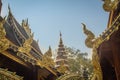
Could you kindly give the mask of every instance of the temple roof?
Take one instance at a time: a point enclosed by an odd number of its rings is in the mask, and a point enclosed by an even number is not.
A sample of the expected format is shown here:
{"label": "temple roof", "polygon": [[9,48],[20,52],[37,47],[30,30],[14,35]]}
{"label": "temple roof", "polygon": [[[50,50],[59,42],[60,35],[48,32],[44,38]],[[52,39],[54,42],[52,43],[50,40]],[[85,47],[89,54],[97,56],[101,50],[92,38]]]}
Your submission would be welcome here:
{"label": "temple roof", "polygon": [[[55,76],[56,74],[56,72],[55,72],[50,68],[46,66],[45,67],[42,61],[43,54],[42,53],[39,47],[39,45],[37,41],[33,39],[33,33],[31,33],[31,29],[30,29],[28,24],[28,20],[27,19],[27,23],[23,21],[21,26],[19,23],[15,18],[12,13],[10,8],[8,5],[9,13],[7,17],[7,19],[6,19],[1,16],[0,17],[0,28],[1,26],[0,31],[1,29],[0,34],[3,33],[6,35],[3,35],[1,40],[0,41],[5,39],[8,43],[6,48],[3,51],[5,52],[1,52],[3,50],[0,50],[0,54],[1,53],[3,55],[16,62],[29,68],[31,67],[32,68],[31,66],[39,66],[40,68],[44,67],[49,72],[54,74]],[[1,43],[0,45],[1,47]],[[3,45],[2,47],[4,47]],[[24,24],[26,25],[23,25]]]}
{"label": "temple roof", "polygon": [[17,21],[14,17],[9,6],[8,5],[9,13],[7,18],[7,22],[11,25],[10,26],[14,28],[18,31],[22,38],[28,38],[28,36],[25,30]]}
{"label": "temple roof", "polygon": [[[16,45],[19,45],[16,39],[15,40],[15,36],[12,35],[16,34],[12,31],[12,29],[9,24],[10,23],[5,22],[4,25],[5,31],[7,32],[6,35],[7,38]],[[4,20],[3,19],[0,15],[0,21]]]}
{"label": "temple roof", "polygon": [[[10,11],[10,7],[8,7],[9,9],[9,13],[7,17],[7,19],[5,19],[5,21],[3,25],[4,28],[6,33],[6,36],[5,36],[8,41],[10,42],[10,46],[12,46],[11,50],[14,46],[15,50],[12,51],[16,51],[19,50],[19,47],[24,47],[22,48],[26,47],[28,44],[28,46],[32,46],[28,48],[30,48],[30,52],[27,54],[29,54],[35,58],[36,59],[41,59],[42,55],[43,55],[36,40],[32,39],[33,35],[31,34],[32,35],[28,35],[26,31],[22,25],[20,25],[12,14],[11,9]],[[25,47],[24,44],[25,44],[27,40],[30,41],[28,40],[32,40],[32,42],[31,43],[27,42],[27,45]],[[4,20],[0,15],[0,21]]]}

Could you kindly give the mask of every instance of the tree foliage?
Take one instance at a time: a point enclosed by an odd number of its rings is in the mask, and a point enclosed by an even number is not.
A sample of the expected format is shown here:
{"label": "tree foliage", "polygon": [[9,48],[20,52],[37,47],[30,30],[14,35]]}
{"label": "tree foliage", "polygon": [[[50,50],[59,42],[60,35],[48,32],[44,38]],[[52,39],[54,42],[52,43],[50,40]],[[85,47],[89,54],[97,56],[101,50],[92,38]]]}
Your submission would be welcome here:
{"label": "tree foliage", "polygon": [[73,48],[69,47],[65,47],[66,49],[67,54],[68,52],[68,62],[70,73],[77,73],[84,77],[84,76],[88,76],[92,73],[92,69],[93,70],[91,61],[88,57],[88,53],[84,52],[86,53],[83,53],[78,49]]}

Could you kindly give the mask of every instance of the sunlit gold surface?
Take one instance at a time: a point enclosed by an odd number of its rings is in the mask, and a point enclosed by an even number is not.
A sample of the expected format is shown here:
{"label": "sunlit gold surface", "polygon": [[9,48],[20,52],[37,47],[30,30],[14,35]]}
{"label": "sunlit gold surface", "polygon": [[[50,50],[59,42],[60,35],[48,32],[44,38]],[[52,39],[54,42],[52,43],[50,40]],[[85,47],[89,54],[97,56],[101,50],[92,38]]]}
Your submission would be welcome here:
{"label": "sunlit gold surface", "polygon": [[23,77],[17,75],[16,72],[12,72],[7,70],[9,69],[4,69],[0,68],[0,80],[23,80]]}
{"label": "sunlit gold surface", "polygon": [[[105,41],[109,40],[111,35],[116,31],[117,31],[120,25],[119,18],[120,20],[120,13],[115,20],[113,22],[111,26],[111,28],[110,26],[107,30],[106,29],[104,33],[103,31],[103,34],[96,38],[93,37],[93,34],[90,34],[93,32],[91,32],[85,28],[85,26],[83,23],[83,30],[86,35],[87,35],[86,42],[85,41],[86,46],[93,49],[92,60],[94,68],[94,75],[92,80],[98,79],[96,80],[102,80],[102,72],[100,64],[99,59],[97,52],[97,50],[101,43],[103,43]],[[90,46],[86,44],[87,43],[92,44]],[[86,34],[87,33],[89,34]]]}
{"label": "sunlit gold surface", "polygon": [[102,42],[101,41],[99,38],[95,39],[95,37],[93,33],[87,29],[86,30],[86,25],[85,24],[81,24],[83,25],[83,29],[84,33],[88,36],[87,37],[85,41],[86,46],[90,48],[93,48],[92,61],[94,69],[94,77],[92,77],[98,80],[102,80],[102,73],[99,61],[99,58],[97,52],[98,43]]}
{"label": "sunlit gold surface", "polygon": [[4,51],[5,50],[9,47],[9,41],[5,38],[6,34],[5,30],[3,26],[4,22],[5,24],[5,20],[4,18],[1,22],[0,20],[0,52]]}
{"label": "sunlit gold surface", "polygon": [[116,9],[117,7],[117,3],[118,5],[119,0],[104,0],[103,8],[104,10],[109,12]]}
{"label": "sunlit gold surface", "polygon": [[31,44],[33,40],[33,36],[29,38],[30,39],[25,40],[25,43],[24,41],[23,46],[20,47],[19,46],[18,51],[26,54],[30,56]]}

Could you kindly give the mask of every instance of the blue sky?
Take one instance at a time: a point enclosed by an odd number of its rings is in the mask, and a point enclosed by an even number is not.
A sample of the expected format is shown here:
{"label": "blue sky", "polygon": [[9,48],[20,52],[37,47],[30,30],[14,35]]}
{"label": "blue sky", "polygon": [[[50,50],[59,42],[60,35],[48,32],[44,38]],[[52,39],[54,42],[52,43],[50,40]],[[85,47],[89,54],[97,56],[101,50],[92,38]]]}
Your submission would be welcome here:
{"label": "blue sky", "polygon": [[8,14],[8,10],[7,7],[9,2],[11,9],[14,16],[18,21],[20,24],[23,18],[24,19],[28,18],[30,27],[34,33],[34,37],[36,40],[39,39],[39,45],[43,53],[48,49],[49,45],[51,46],[53,50],[57,49],[58,48],[59,40],[59,32],[61,31],[62,33],[63,41],[66,46],[73,47],[81,50],[81,52],[88,52],[90,55],[91,51],[91,50],[85,46],[84,42],[86,37],[83,33],[81,25],[81,23],[85,23],[90,30],[94,32],[96,36],[97,36],[102,33],[105,29],[107,25],[108,19],[108,13],[103,10],[102,5],[102,0],[2,0],[3,4],[2,12],[2,16],[4,16]]}

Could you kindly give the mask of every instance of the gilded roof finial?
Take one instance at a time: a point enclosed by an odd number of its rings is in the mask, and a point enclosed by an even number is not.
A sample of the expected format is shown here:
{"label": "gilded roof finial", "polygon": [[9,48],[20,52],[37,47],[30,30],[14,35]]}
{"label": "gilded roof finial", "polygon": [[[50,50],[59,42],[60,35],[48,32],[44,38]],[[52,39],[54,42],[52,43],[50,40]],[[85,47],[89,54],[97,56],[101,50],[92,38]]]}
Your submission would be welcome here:
{"label": "gilded roof finial", "polygon": [[84,33],[88,36],[87,37],[85,41],[86,46],[90,48],[94,47],[93,46],[93,42],[95,42],[93,40],[95,39],[95,35],[89,30],[87,29],[85,24],[83,23],[82,22],[83,28]]}
{"label": "gilded roof finial", "polygon": [[52,58],[52,51],[50,45],[48,51],[44,54],[42,58],[42,63],[43,61],[44,66],[53,67],[54,67],[55,64],[53,59]]}
{"label": "gilded roof finial", "polygon": [[44,54],[50,57],[52,57],[52,50],[50,45],[49,48],[47,52]]}

